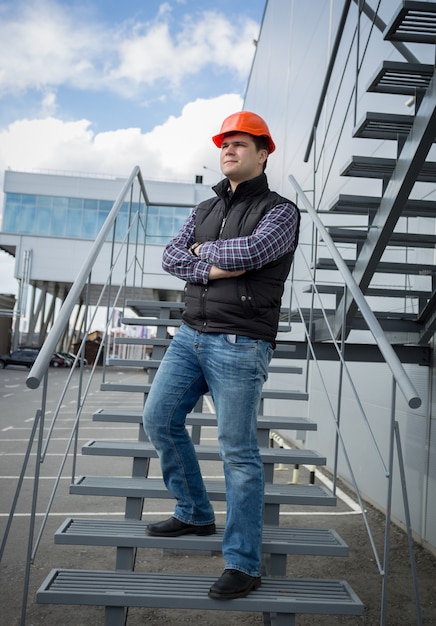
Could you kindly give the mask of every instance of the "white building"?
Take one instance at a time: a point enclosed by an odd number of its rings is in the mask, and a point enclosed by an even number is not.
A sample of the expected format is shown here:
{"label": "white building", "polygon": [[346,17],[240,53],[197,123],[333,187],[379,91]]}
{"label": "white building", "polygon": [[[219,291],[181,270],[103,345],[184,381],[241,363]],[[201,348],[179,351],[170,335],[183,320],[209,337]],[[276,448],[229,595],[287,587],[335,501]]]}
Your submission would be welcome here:
{"label": "white building", "polygon": [[[52,323],[57,309],[70,289],[97,234],[125,183],[125,179],[110,177],[99,177],[18,172],[7,170],[4,179],[4,204],[0,238],[0,248],[15,257],[14,275],[20,283],[18,307],[22,327],[27,325],[30,332],[26,342],[41,344]],[[164,272],[161,267],[162,245],[178,230],[194,205],[211,194],[211,189],[199,183],[185,183],[145,181],[150,206],[143,209],[148,231],[146,253],[148,299],[160,299],[169,290],[181,291],[179,282]],[[94,268],[92,281],[95,288],[90,302],[95,306],[101,284],[106,280],[107,259],[102,258]],[[118,219],[117,236],[125,232],[129,209],[126,201]],[[114,276],[114,283],[119,285],[120,277]],[[110,255],[110,242],[108,242],[106,256]]]}
{"label": "white building", "polygon": [[[396,166],[397,188],[411,180],[400,176],[399,166],[408,167],[417,155],[419,131],[425,127],[419,146],[434,142],[436,95],[434,85],[434,7],[428,2],[429,15],[423,14],[425,2],[417,16],[401,7],[398,0],[382,0],[376,8],[363,1],[360,15],[357,2],[293,1],[270,0],[267,4],[243,108],[257,112],[265,118],[278,147],[266,170],[272,188],[293,199],[297,196],[288,176],[293,175],[326,225],[339,225],[370,233],[365,244],[338,240],[339,253],[352,264],[360,251],[363,270],[373,269],[369,286],[361,284],[373,310],[377,311],[392,344],[429,348],[431,362],[427,367],[411,363],[403,365],[423,400],[420,408],[412,410],[398,392],[395,416],[401,433],[414,535],[432,550],[436,550],[436,376],[434,366],[435,298],[436,170],[434,144],[425,155],[425,177],[415,170],[415,181],[409,197],[402,200],[403,212],[394,227],[396,240],[408,242],[402,247],[390,240],[380,261],[397,265],[401,272],[380,272],[371,250],[371,241],[382,227],[375,208],[396,202],[390,168]],[[342,390],[341,422],[342,432],[356,477],[365,497],[384,509],[387,489],[382,462],[375,445],[379,445],[385,464],[388,460],[392,378],[387,366],[369,362],[359,362],[350,364],[374,435],[370,437],[349,388]],[[335,426],[330,418],[323,385],[331,391],[333,403],[337,402],[339,365],[324,361],[319,364],[324,381],[315,367],[310,368],[310,415],[318,424],[318,433],[307,433],[307,445],[326,453],[331,464],[334,458]],[[326,285],[340,282],[334,273],[318,270],[316,281],[331,293],[324,297],[325,308],[334,311],[338,305],[337,293]],[[398,466],[395,460],[393,516],[403,524],[405,519]],[[311,262],[313,248],[312,221],[303,215],[300,249]],[[372,335],[352,329],[348,339],[373,344]],[[339,473],[349,482],[352,478],[343,454],[339,453]],[[306,270],[296,256],[294,269],[304,291]],[[384,174],[374,175],[369,169],[383,164],[388,168]],[[343,214],[340,208],[349,201],[353,207]],[[393,126],[378,130],[379,119]],[[325,256],[320,242],[316,258]],[[305,305],[310,306],[310,293],[305,294]],[[385,297],[395,289],[392,299]],[[410,125],[419,117],[410,133]],[[321,331],[321,322],[313,323]]]}

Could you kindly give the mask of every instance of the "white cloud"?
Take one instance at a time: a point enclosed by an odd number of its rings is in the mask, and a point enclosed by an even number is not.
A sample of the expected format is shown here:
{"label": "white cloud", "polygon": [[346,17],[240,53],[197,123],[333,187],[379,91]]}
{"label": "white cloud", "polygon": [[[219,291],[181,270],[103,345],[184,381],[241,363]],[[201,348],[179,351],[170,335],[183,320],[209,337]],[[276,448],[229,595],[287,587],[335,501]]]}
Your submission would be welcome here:
{"label": "white cloud", "polygon": [[[74,84],[80,87],[90,86],[97,77],[94,69],[99,57],[107,52],[105,44],[106,38],[101,26],[80,19],[80,14],[49,0],[38,0],[34,2],[24,2],[18,3],[18,9],[11,16],[3,6],[0,24],[0,86],[3,92],[15,93],[32,88],[42,88],[47,85],[56,85],[64,83]],[[17,5],[10,5],[12,11]]]}
{"label": "white cloud", "polygon": [[[16,121],[0,133],[0,185],[4,169],[65,171],[123,175],[128,175],[135,165],[140,165],[144,178],[150,178],[194,181],[195,175],[203,175],[205,184],[213,184],[219,180],[219,152],[211,141],[211,136],[219,131],[222,120],[228,115],[242,108],[242,98],[234,93],[207,100],[200,99],[185,106],[180,116],[172,116],[163,124],[156,127],[149,133],[141,133],[140,129],[130,128],[96,134],[92,130],[91,123],[87,120],[67,122],[54,118]],[[14,259],[0,251],[0,293],[17,293],[18,283],[13,277]]]}
{"label": "white cloud", "polygon": [[187,18],[174,38],[170,31],[169,21],[160,21],[144,30],[138,26],[136,34],[124,39],[120,45],[120,65],[110,73],[115,79],[127,79],[133,83],[151,85],[163,79],[176,86],[184,77],[198,73],[207,66],[233,71],[242,79],[246,77],[253,57],[253,40],[258,34],[258,25],[252,20],[246,19],[233,23],[217,12],[205,12],[197,21]]}
{"label": "white cloud", "polygon": [[124,175],[128,175],[135,165],[140,165],[145,178],[193,180],[196,174],[202,174],[204,165],[212,170],[217,169],[219,164],[218,152],[211,140],[211,136],[219,131],[222,120],[231,113],[240,110],[242,106],[242,98],[236,94],[229,94],[211,99],[199,99],[186,105],[179,116],[172,116],[163,124],[156,127],[150,132],[143,134],[139,128],[127,128],[94,134],[90,121],[84,119],[69,122],[53,117],[42,119],[16,121],[0,132],[0,173],[9,168],[15,170],[33,170],[38,169]]}
{"label": "white cloud", "polygon": [[158,84],[177,86],[186,78],[202,71],[207,65],[211,70],[231,72],[242,80],[247,76],[254,52],[252,41],[258,34],[258,24],[247,17],[232,21],[218,12],[207,12],[186,18],[178,25],[171,21],[171,11],[167,3],[163,4],[155,20],[150,22],[126,22],[118,26],[100,23],[82,6],[72,3],[61,5],[52,0],[36,0],[32,2],[19,2],[16,11],[13,4],[1,7],[0,34],[0,89],[5,93],[19,93],[25,90],[67,85],[80,89],[115,91],[128,97],[137,89]]}
{"label": "white cloud", "polygon": [[45,94],[42,100],[41,105],[41,112],[40,110],[41,117],[49,117],[55,114],[57,108],[57,100],[55,92],[50,91]]}

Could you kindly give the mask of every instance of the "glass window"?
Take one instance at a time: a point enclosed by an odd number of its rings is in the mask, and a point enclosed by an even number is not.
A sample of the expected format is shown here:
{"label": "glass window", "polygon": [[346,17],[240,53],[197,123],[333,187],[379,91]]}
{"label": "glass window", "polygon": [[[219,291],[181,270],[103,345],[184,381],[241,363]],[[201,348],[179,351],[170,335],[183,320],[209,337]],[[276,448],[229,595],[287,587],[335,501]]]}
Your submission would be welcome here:
{"label": "glass window", "polygon": [[36,197],[35,195],[27,194],[22,194],[22,200],[21,198],[22,205],[31,206],[33,207],[36,206]]}
{"label": "glass window", "polygon": [[174,224],[173,235],[177,234],[177,233],[185,222],[189,215],[191,211],[189,208],[183,209],[180,208],[176,210],[174,218]]}
{"label": "glass window", "polygon": [[88,239],[92,239],[96,237],[97,233],[97,212],[89,211],[83,211],[82,218],[82,234],[83,238]]}
{"label": "glass window", "polygon": [[128,225],[128,215],[122,212],[118,216],[116,222],[116,226],[115,237],[117,241],[122,241],[126,237]]}
{"label": "glass window", "polygon": [[99,200],[99,211],[105,212],[107,214],[109,213],[114,203],[110,201],[105,201],[101,200],[100,202]]}
{"label": "glass window", "polygon": [[52,210],[51,219],[51,224],[50,235],[55,236],[62,237],[67,236],[66,231],[66,220],[67,212],[66,208],[60,207],[55,210]]}
{"label": "glass window", "polygon": [[19,205],[14,206],[13,204],[7,204],[4,210],[2,228],[5,232],[17,232],[16,226],[16,222],[19,209]]}
{"label": "glass window", "polygon": [[80,211],[71,210],[67,212],[66,229],[66,236],[76,238],[81,236],[81,222],[82,212]]}
{"label": "glass window", "polygon": [[157,234],[161,240],[166,237],[169,239],[173,231],[174,215],[173,210],[168,207],[164,207],[164,210],[160,212],[159,216],[158,225],[158,230]]}
{"label": "glass window", "polygon": [[[6,193],[2,228],[6,232],[43,235],[47,236],[95,239],[113,205],[113,201],[81,198],[28,194]],[[141,211],[142,223],[146,225],[148,243],[164,244],[177,233],[191,211],[190,208],[171,206],[158,206],[154,205],[146,207],[142,201],[140,205]],[[128,225],[128,217],[130,209],[130,204],[127,200],[121,206],[116,228],[116,239],[120,242],[125,236]],[[138,206],[138,202],[134,202],[132,206],[132,215],[136,213]]]}
{"label": "glass window", "polygon": [[158,207],[154,206],[150,206],[148,209],[146,221],[146,227],[147,241],[151,243],[158,243],[157,239],[156,241],[158,226]]}
{"label": "glass window", "polygon": [[18,224],[19,228],[19,232],[25,234],[33,234],[35,227],[35,205],[30,205],[28,206],[23,206],[20,211],[19,221]]}
{"label": "glass window", "polygon": [[68,208],[68,198],[64,197],[53,196],[52,201],[52,205],[54,209],[63,208]]}
{"label": "glass window", "polygon": [[96,211],[98,207],[98,201],[93,199],[84,199],[84,208],[88,210],[94,210]]}
{"label": "glass window", "polygon": [[77,198],[68,198],[68,208],[73,209],[82,209],[83,207],[84,202],[83,199]]}
{"label": "glass window", "polygon": [[52,206],[52,202],[53,198],[50,196],[46,196],[42,195],[40,196],[36,196],[36,206],[38,207],[51,208]]}
{"label": "glass window", "polygon": [[50,208],[41,207],[37,207],[36,211],[35,230],[35,234],[44,235],[46,236],[52,234],[50,231],[51,215],[52,213]]}
{"label": "glass window", "polygon": [[18,203],[21,204],[21,194],[11,193],[7,193],[6,196],[6,202]]}
{"label": "glass window", "polygon": [[20,222],[17,220],[21,205],[21,194],[7,194],[5,200],[4,210],[3,217],[2,229],[7,232],[17,232],[17,225]]}
{"label": "glass window", "polygon": [[106,215],[101,213],[98,213],[97,216],[97,232],[101,229],[103,225],[106,218]]}

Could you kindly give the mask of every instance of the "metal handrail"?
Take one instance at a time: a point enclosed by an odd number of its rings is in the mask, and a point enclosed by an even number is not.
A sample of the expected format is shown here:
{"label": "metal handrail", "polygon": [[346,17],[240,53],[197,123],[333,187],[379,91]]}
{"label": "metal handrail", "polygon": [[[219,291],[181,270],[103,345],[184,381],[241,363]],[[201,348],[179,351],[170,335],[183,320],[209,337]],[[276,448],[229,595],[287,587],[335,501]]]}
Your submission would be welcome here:
{"label": "metal handrail", "polygon": [[147,198],[139,166],[135,166],[121,191],[96,238],[75,280],[47,337],[34,363],[26,380],[26,385],[32,389],[38,388],[47,369],[61,337],[88,279],[93,266],[108,235],[113,227],[115,221],[126,194],[136,177],[146,198]]}
{"label": "metal handrail", "polygon": [[290,174],[288,178],[293,186],[301,201],[315,225],[320,235],[331,255],[358,307],[381,352],[410,408],[415,409],[421,407],[422,401],[420,397],[393,348],[387,339],[381,326],[354,278],[350,270],[337,249],[332,239],[306,195],[294,177]]}
{"label": "metal handrail", "polygon": [[[334,43],[332,49],[325,77],[311,129],[308,143],[304,157],[304,162],[308,162],[312,147],[315,139],[315,135],[324,105],[331,78],[338,54],[343,32],[351,4],[351,0],[346,0],[343,8]],[[353,0],[358,5],[360,10],[366,15],[381,32],[385,30],[386,24],[368,4],[365,0]],[[407,47],[404,43],[396,41],[391,41],[392,46],[410,63],[419,63],[419,61]]]}
{"label": "metal handrail", "polygon": [[315,133],[320,119],[331,77],[336,60],[340,44],[341,43],[343,30],[348,16],[349,9],[351,4],[351,0],[346,0],[342,12],[335,40],[333,46],[329,62],[316,111],[314,120],[311,127],[310,135],[304,158],[304,162],[308,161],[315,137]]}

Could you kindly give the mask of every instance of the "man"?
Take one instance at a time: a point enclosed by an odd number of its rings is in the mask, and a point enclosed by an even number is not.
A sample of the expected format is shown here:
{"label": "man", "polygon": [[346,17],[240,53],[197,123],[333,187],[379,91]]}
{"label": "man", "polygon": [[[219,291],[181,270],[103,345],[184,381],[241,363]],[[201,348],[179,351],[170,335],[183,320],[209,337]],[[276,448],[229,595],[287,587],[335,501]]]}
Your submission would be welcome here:
{"label": "man", "polygon": [[226,563],[224,573],[210,588],[209,597],[217,599],[241,598],[260,586],[264,477],[256,436],[257,419],[262,391],[275,344],[281,299],[298,238],[299,211],[293,203],[269,190],[264,172],[268,156],[276,148],[265,121],[254,113],[243,111],[229,116],[223,122],[220,133],[211,138],[221,150],[220,165],[225,178],[213,188],[217,196],[199,204],[179,232],[166,246],[163,256],[163,269],[187,282],[182,325],[171,343],[157,372],[144,408],[144,430],[158,451],[165,485],[176,500],[174,515],[169,519],[148,525],[147,532],[152,535],[173,537],[185,534],[209,535],[215,532],[214,512],[206,491],[193,445],[185,426],[186,415],[194,408],[199,398],[209,392],[213,400],[217,416],[218,438],[225,476],[227,511],[222,550]]}

